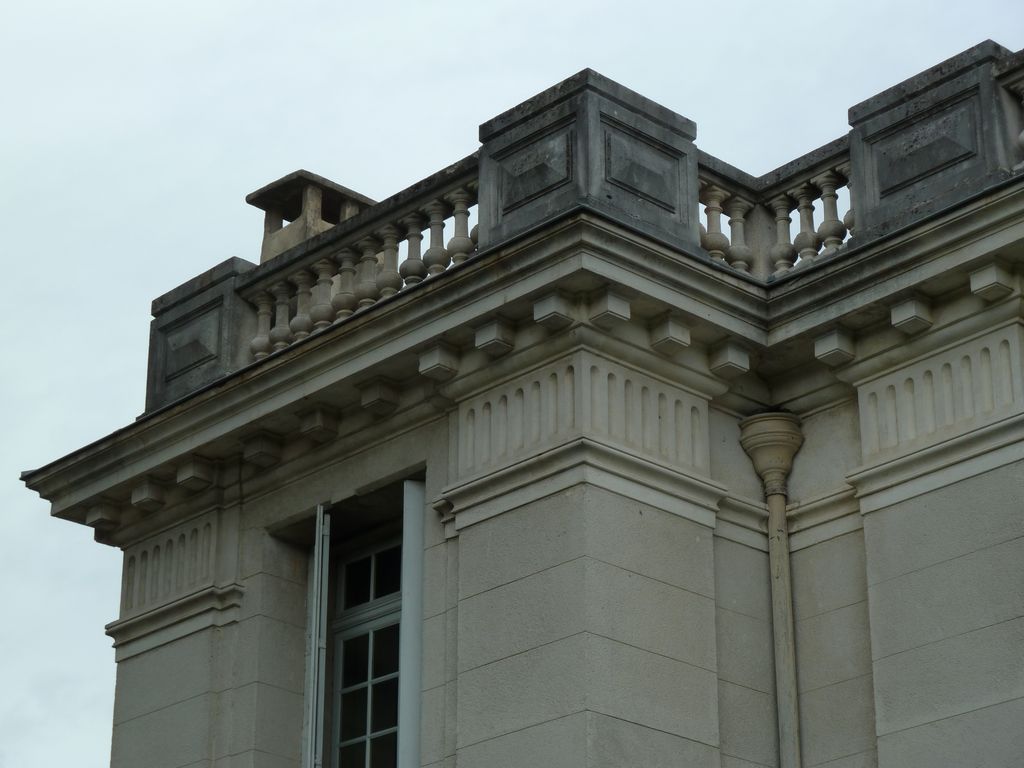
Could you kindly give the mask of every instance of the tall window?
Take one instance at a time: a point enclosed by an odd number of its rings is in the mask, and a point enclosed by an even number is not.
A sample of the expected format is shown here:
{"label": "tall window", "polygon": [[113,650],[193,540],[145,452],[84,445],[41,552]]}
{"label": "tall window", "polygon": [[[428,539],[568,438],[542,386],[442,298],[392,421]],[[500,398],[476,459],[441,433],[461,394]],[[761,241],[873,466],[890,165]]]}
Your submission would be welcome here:
{"label": "tall window", "polygon": [[392,768],[419,765],[422,628],[422,589],[425,501],[422,481],[406,481],[339,504],[320,504],[316,510],[315,543],[310,563],[309,622],[303,760],[303,768]]}
{"label": "tall window", "polygon": [[401,594],[401,543],[389,542],[375,548],[344,559],[339,567],[334,614],[330,629],[334,662],[333,741],[337,768],[397,768]]}

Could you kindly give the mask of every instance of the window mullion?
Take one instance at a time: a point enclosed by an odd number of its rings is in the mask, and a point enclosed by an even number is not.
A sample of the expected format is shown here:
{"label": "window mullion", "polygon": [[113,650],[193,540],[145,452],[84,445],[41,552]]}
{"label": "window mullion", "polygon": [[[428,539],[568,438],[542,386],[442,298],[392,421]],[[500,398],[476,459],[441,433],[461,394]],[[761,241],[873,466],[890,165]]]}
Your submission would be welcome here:
{"label": "window mullion", "polygon": [[[370,766],[372,721],[373,709],[373,678],[375,643],[374,641],[375,631],[371,630],[368,634],[368,648],[367,689],[367,701],[365,731],[365,745],[364,766]],[[371,597],[373,594],[373,563],[371,559]]]}

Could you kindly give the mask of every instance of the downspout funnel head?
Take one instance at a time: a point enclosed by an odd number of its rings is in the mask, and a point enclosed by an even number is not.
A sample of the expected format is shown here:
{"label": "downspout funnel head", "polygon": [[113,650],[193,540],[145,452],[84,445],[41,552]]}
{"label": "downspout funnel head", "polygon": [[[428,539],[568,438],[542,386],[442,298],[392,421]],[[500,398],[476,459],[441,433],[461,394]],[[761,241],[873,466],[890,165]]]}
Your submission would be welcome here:
{"label": "downspout funnel head", "polygon": [[786,495],[786,480],[792,467],[793,458],[803,443],[803,438],[798,417],[790,413],[779,412],[759,414],[748,418],[740,423],[741,434],[740,441],[743,448],[750,458],[757,473],[764,483],[766,496],[777,494]]}

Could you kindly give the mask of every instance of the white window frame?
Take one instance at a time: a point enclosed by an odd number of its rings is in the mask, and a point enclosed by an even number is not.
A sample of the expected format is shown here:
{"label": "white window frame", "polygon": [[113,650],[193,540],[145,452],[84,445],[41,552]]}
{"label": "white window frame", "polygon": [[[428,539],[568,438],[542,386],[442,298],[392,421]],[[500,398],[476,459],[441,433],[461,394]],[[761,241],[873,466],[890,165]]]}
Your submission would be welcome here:
{"label": "white window frame", "polygon": [[[425,500],[425,487],[422,481],[406,480],[403,486],[401,581],[401,602],[399,631],[398,765],[404,768],[420,765],[420,739],[423,601],[423,567]],[[326,668],[329,621],[328,595],[331,576],[330,552],[331,522],[328,502],[316,507],[316,530],[314,548],[309,566],[308,625],[302,760],[302,768],[324,768],[325,726]]]}

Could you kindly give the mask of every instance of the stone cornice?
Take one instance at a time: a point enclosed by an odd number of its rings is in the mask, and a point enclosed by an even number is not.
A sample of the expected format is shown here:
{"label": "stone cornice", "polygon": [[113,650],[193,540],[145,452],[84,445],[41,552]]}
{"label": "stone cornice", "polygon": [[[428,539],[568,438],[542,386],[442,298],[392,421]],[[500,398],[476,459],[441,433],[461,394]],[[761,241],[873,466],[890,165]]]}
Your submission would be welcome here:
{"label": "stone cornice", "polygon": [[587,438],[577,438],[556,447],[494,471],[446,488],[433,506],[454,518],[454,532],[525,504],[583,483],[594,485],[630,498],[642,499],[645,503],[713,528],[718,504],[727,490],[709,478],[698,476]]}
{"label": "stone cornice", "polygon": [[[1018,179],[990,191],[955,212],[939,215],[896,236],[765,289],[699,256],[683,255],[594,215],[578,214],[521,238],[508,247],[480,255],[245,368],[58,461],[22,475],[27,484],[51,501],[53,514],[84,522],[89,503],[154,471],[167,468],[191,454],[233,455],[241,438],[266,420],[300,409],[329,391],[358,404],[357,388],[376,375],[390,377],[403,391],[425,387],[416,374],[415,358],[430,345],[453,339],[466,348],[475,328],[494,317],[509,316],[513,325],[532,324],[531,304],[546,292],[561,291],[573,297],[580,315],[572,319],[585,343],[611,345],[627,359],[655,360],[645,344],[646,325],[660,315],[676,314],[692,327],[694,344],[676,355],[669,377],[705,394],[725,383],[702,371],[709,348],[726,339],[756,351],[817,330],[932,279],[948,279],[951,273],[965,273],[996,252],[1009,264],[1024,252],[1024,222],[1018,215],[1024,200],[1024,181]],[[633,305],[633,319],[615,329],[596,329],[586,315],[589,295],[611,285]],[[484,385],[501,365],[476,365],[437,389],[436,407],[450,407],[462,393]],[[729,395],[739,411],[772,396],[757,390],[757,378],[741,377],[732,383]],[[866,359],[840,370],[839,377],[848,381],[871,368]],[[945,331],[937,328],[901,348],[933,344]],[[989,313],[1020,312],[998,305]],[[842,395],[828,389],[826,400]]]}
{"label": "stone cornice", "polygon": [[833,262],[826,262],[801,275],[798,269],[789,279],[770,289],[768,304],[769,322],[768,344],[773,345],[835,323],[874,304],[895,298],[933,279],[948,278],[951,272],[961,272],[966,284],[968,271],[994,254],[1024,256],[1024,221],[1019,214],[1024,202],[1024,178],[1016,178],[949,212],[935,216],[881,241],[874,241],[862,249],[852,250]]}
{"label": "stone cornice", "polygon": [[763,500],[754,500],[728,494],[721,500],[716,518],[715,535],[762,551],[767,551],[767,508]]}
{"label": "stone cornice", "polygon": [[902,456],[859,468],[847,475],[847,481],[855,488],[862,515],[885,507],[943,487],[1016,461],[1024,460],[1024,413],[1011,416]]}
{"label": "stone cornice", "polygon": [[241,585],[231,584],[226,586],[208,586],[144,613],[115,621],[106,626],[106,634],[114,640],[115,658],[117,662],[209,627],[222,626],[237,620],[244,589]]}
{"label": "stone cornice", "polygon": [[[668,306],[685,304],[700,294],[710,298],[698,313],[718,326],[716,333],[734,332],[763,338],[763,330],[752,323],[760,297],[743,282],[699,262],[682,260],[668,250],[648,247],[645,241],[603,221],[581,216],[544,233],[543,237],[520,241],[513,250],[487,254],[395,297],[265,359],[56,462],[23,475],[29,486],[51,501],[53,514],[84,520],[84,510],[74,508],[114,487],[247,429],[283,409],[293,408],[327,389],[371,376],[374,369],[411,354],[452,331],[467,332],[485,319],[552,288],[585,291],[586,286],[615,281],[646,297],[648,290]],[[652,260],[674,265],[678,274],[673,281],[657,280]],[[504,267],[514,257],[515,271]],[[614,250],[615,259],[601,256]],[[712,303],[724,308],[711,312]]]}
{"label": "stone cornice", "polygon": [[834,491],[805,500],[790,503],[788,510],[788,516],[790,532],[790,551],[797,551],[862,527],[859,504],[852,487],[844,487]]}
{"label": "stone cornice", "polygon": [[929,332],[918,337],[909,339],[898,333],[890,334],[887,341],[878,338],[874,339],[874,350],[860,349],[855,360],[835,371],[836,378],[859,387],[891,372],[912,365],[916,362],[971,341],[1003,327],[1020,324],[1024,315],[1024,301],[1018,293],[1001,302],[977,311],[972,311],[944,325],[933,327]]}

